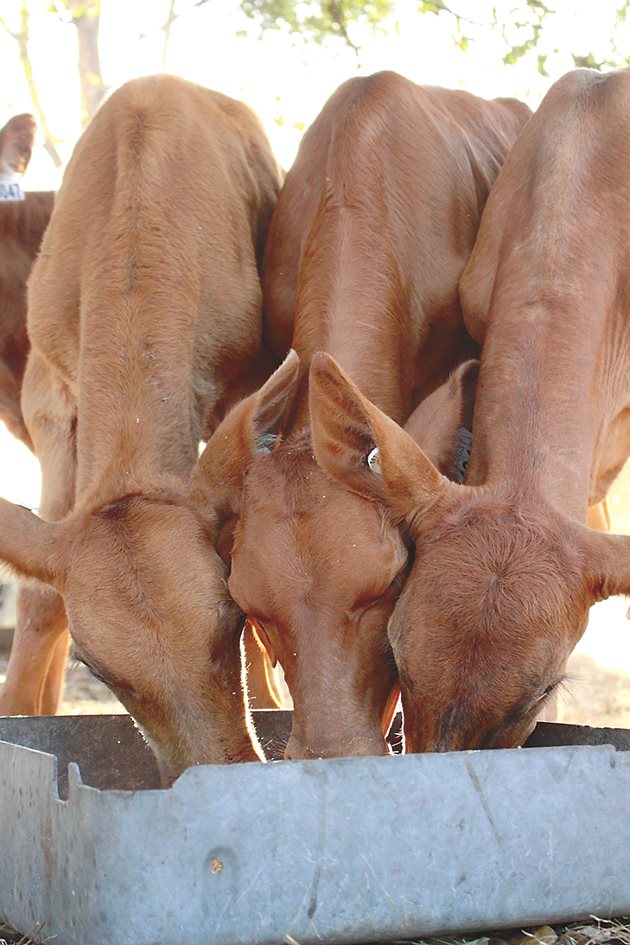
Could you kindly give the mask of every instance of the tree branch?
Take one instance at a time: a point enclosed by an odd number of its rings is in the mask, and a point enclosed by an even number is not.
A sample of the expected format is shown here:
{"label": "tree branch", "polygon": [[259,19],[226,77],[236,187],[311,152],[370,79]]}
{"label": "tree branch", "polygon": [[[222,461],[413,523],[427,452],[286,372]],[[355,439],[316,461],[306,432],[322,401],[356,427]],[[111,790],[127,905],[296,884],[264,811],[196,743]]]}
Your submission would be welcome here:
{"label": "tree branch", "polygon": [[441,0],[424,0],[419,6],[420,12],[424,13],[431,12],[438,16],[440,12],[446,12],[457,20],[458,24],[461,21],[477,26],[484,25],[478,21],[473,20],[457,12]]}
{"label": "tree branch", "polygon": [[179,13],[174,13],[174,0],[171,0],[169,11],[169,14],[164,24],[155,30],[145,33],[138,34],[138,40],[141,40],[153,35],[157,32],[166,31],[170,32],[170,28],[173,22],[174,22],[181,17],[187,15],[191,10],[202,6],[211,1],[209,0],[195,0],[189,8]]}
{"label": "tree branch", "polygon": [[51,158],[56,169],[61,167],[63,162],[57,150],[54,137],[48,125],[38,92],[28,52],[29,32],[29,13],[25,0],[20,9],[20,28],[19,32],[12,31],[3,17],[0,17],[0,26],[14,39],[18,46],[20,61],[35,111],[44,136],[43,146]]}
{"label": "tree branch", "polygon": [[171,26],[175,17],[174,9],[176,0],[170,0],[169,11],[167,19],[162,28],[164,35],[161,60],[161,65],[163,69],[166,65],[168,45],[170,40]]}
{"label": "tree branch", "polygon": [[323,5],[324,10],[336,25],[341,35],[347,44],[355,53],[358,57],[360,53],[359,48],[354,43],[349,36],[339,0],[328,0]]}

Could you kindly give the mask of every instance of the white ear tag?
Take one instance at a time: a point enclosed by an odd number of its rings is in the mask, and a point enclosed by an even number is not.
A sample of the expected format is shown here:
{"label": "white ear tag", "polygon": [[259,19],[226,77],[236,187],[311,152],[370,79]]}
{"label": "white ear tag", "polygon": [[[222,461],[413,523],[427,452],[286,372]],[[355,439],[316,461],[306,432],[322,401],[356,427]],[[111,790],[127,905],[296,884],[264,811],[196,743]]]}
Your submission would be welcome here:
{"label": "white ear tag", "polygon": [[367,456],[367,464],[371,471],[378,475],[381,475],[380,454],[378,447],[374,447]]}
{"label": "white ear tag", "polygon": [[19,179],[12,175],[4,174],[0,174],[0,200],[5,201],[23,201],[25,196],[20,185]]}

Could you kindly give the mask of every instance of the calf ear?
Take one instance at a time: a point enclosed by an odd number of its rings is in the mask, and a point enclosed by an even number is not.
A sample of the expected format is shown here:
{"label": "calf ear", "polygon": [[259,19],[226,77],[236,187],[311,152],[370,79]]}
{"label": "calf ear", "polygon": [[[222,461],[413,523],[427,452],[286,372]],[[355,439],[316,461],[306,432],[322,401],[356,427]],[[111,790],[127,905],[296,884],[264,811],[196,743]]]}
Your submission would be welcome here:
{"label": "calf ear", "polygon": [[27,509],[0,498],[0,559],[20,576],[38,579],[54,586],[58,586],[61,578],[60,540],[63,528],[60,524],[45,522]]}
{"label": "calf ear", "polygon": [[226,510],[236,511],[245,474],[256,455],[271,452],[279,440],[285,427],[297,392],[299,376],[299,358],[293,349],[283,362],[260,389],[237,404],[220,424],[208,442],[196,465],[193,475],[193,494],[201,493],[200,498]]}
{"label": "calf ear", "polygon": [[371,500],[383,503],[397,520],[403,520],[447,493],[449,485],[423,451],[405,431],[370,402],[344,373],[331,356],[319,352],[312,359],[310,371],[310,408],[313,448],[319,464],[327,474],[350,490]]}
{"label": "calf ear", "polygon": [[441,473],[456,482],[463,483],[470,454],[472,439],[472,421],[479,364],[478,360],[470,360],[460,365],[445,383],[432,392],[412,413],[404,428],[431,460]]}
{"label": "calf ear", "polygon": [[12,117],[0,133],[0,161],[14,172],[18,174],[24,174],[31,157],[36,131],[36,123],[32,115],[26,113]]}
{"label": "calf ear", "polygon": [[577,541],[583,549],[587,582],[587,592],[594,603],[614,595],[630,595],[630,535],[621,535],[607,534],[582,526],[576,526],[578,532]]}

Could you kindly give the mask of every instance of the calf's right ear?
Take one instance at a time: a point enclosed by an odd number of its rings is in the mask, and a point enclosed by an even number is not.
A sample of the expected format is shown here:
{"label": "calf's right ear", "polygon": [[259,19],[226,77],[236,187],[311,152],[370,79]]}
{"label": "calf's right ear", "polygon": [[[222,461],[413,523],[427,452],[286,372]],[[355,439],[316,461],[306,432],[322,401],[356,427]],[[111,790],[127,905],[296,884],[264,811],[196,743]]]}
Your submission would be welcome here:
{"label": "calf's right ear", "polygon": [[470,360],[458,366],[446,381],[421,402],[406,422],[404,428],[427,455],[443,475],[458,483],[464,483],[472,442],[472,424],[479,365],[478,360]]}
{"label": "calf's right ear", "polygon": [[409,517],[448,494],[451,486],[409,434],[368,400],[329,354],[319,352],[311,361],[309,388],[312,441],[317,460],[325,473],[351,491],[384,505],[398,522]]}
{"label": "calf's right ear", "polygon": [[193,471],[193,491],[203,497],[213,505],[229,510],[236,511],[246,471],[257,455],[272,452],[286,425],[298,388],[300,361],[295,351],[291,350],[283,362],[260,389],[237,404],[219,425],[209,440]]}
{"label": "calf's right ear", "polygon": [[60,549],[60,541],[64,528],[63,524],[46,522],[27,509],[0,498],[0,563],[4,563],[19,576],[34,578],[59,588],[63,570]]}
{"label": "calf's right ear", "polygon": [[593,603],[615,595],[630,595],[630,535],[608,534],[581,525],[573,524],[575,545],[583,550],[588,593]]}

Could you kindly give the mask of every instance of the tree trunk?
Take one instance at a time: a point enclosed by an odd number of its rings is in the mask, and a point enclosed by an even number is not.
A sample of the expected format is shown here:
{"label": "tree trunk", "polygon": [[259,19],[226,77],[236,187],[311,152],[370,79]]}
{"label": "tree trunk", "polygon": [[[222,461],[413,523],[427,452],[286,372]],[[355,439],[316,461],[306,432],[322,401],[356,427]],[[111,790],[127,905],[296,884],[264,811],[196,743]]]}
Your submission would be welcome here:
{"label": "tree trunk", "polygon": [[71,14],[73,22],[77,29],[78,43],[78,56],[81,92],[81,124],[84,129],[97,109],[107,90],[102,78],[98,42],[100,18],[100,0],[64,0],[64,4]]}

